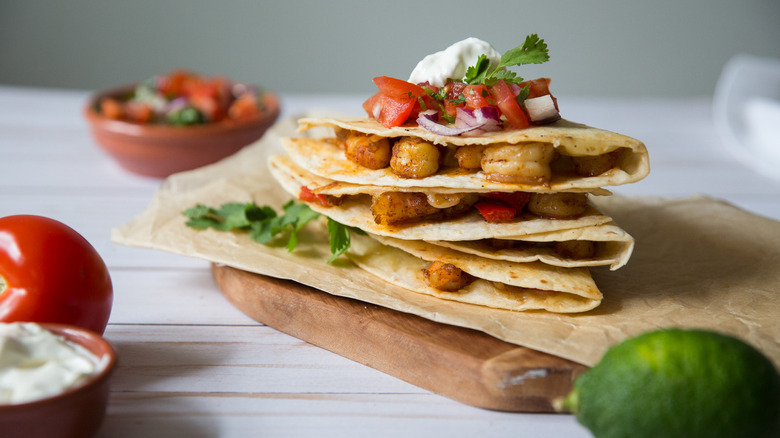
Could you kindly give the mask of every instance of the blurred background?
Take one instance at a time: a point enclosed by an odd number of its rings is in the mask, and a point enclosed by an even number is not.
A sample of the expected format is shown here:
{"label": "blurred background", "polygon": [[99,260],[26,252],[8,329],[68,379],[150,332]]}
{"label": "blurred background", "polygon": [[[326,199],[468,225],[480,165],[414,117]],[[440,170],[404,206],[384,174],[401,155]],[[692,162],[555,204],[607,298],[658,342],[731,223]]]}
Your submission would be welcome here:
{"label": "blurred background", "polygon": [[384,74],[405,79],[420,59],[470,35],[487,40],[501,53],[520,44],[528,33],[537,33],[550,45],[550,63],[515,70],[525,78],[550,76],[555,95],[643,96],[662,97],[711,95],[724,64],[737,53],[780,59],[780,0],[656,0],[651,2],[556,0],[541,2],[502,0],[483,2],[460,0],[435,1],[397,0],[388,3],[359,0],[220,1],[206,0],[175,1],[171,0],[93,1],[1,0],[0,5],[0,84],[94,90],[135,81],[179,67],[257,84],[281,93],[373,93],[371,78]]}

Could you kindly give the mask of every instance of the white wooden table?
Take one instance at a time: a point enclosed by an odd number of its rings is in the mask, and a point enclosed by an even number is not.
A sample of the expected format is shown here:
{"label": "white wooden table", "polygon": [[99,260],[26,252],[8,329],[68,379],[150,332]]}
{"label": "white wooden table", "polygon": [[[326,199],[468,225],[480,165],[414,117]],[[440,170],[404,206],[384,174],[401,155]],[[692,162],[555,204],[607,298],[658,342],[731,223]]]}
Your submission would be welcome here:
{"label": "white wooden table", "polygon": [[[176,437],[317,436],[322,438],[347,436],[590,437],[571,415],[511,414],[478,409],[449,400],[256,323],[231,306],[216,289],[206,262],[159,252],[116,246],[110,242],[110,230],[140,213],[151,199],[161,181],[125,173],[93,143],[81,114],[87,92],[8,87],[0,86],[0,216],[28,213],[52,217],[74,227],[96,247],[110,268],[115,294],[114,307],[105,336],[119,352],[120,363],[114,375],[110,405],[99,437]],[[656,195],[677,198],[705,194],[726,200],[755,213],[780,220],[780,181],[766,178],[735,162],[714,131],[709,99],[656,100],[559,99],[564,116],[570,119],[641,138],[651,151],[652,175],[635,185],[613,189],[616,193],[637,196]],[[311,109],[331,109],[350,114],[360,114],[363,96],[317,95],[282,95],[283,116]]]}

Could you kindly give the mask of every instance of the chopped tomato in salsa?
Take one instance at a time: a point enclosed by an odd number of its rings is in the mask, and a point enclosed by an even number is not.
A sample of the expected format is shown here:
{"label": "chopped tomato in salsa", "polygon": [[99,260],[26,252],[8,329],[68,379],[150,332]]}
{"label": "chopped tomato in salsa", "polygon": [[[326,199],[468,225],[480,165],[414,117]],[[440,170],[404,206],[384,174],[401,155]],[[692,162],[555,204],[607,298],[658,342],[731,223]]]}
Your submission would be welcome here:
{"label": "chopped tomato in salsa", "polygon": [[475,109],[485,107],[491,105],[492,96],[486,86],[481,84],[479,85],[469,85],[463,88],[463,94],[465,102],[464,104],[466,109]]}
{"label": "chopped tomato in salsa", "polygon": [[507,120],[510,127],[516,129],[523,129],[530,126],[530,122],[528,116],[517,101],[517,97],[512,91],[510,87],[503,80],[499,80],[490,88],[491,92],[495,97],[500,111]]}
{"label": "chopped tomato in salsa", "polygon": [[415,123],[421,111],[434,110],[438,112],[438,119],[453,121],[457,114],[457,108],[472,110],[488,107],[496,108],[505,129],[523,129],[533,125],[522,102],[522,89],[528,88],[528,99],[550,94],[557,106],[557,102],[549,90],[550,78],[542,78],[511,85],[500,79],[490,86],[482,84],[470,85],[460,81],[449,81],[441,89],[427,83],[415,84],[399,79],[383,76],[373,79],[379,90],[362,104],[369,117],[373,118],[387,128],[399,126],[410,123]]}
{"label": "chopped tomato in salsa", "polygon": [[219,122],[223,120],[250,120],[259,117],[264,109],[260,90],[244,84],[237,83],[223,77],[206,77],[186,70],[176,69],[165,75],[159,75],[140,82],[127,97],[107,97],[98,102],[95,109],[109,119],[127,121],[144,124],[192,125]]}
{"label": "chopped tomato in salsa", "polygon": [[367,113],[388,128],[401,125],[407,121],[412,113],[415,106],[418,106],[418,99],[425,95],[425,90],[420,86],[398,79],[385,76],[381,76],[373,79],[380,91],[364,102],[363,106]]}

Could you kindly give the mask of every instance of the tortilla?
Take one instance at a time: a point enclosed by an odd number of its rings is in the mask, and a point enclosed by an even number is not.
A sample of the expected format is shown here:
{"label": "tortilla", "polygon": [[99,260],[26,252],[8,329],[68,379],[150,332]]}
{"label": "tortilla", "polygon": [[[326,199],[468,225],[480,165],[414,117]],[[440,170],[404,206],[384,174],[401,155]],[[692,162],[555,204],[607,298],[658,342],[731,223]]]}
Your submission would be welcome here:
{"label": "tortilla", "polygon": [[[361,229],[369,233],[407,240],[440,240],[455,241],[524,236],[556,231],[586,227],[608,223],[612,220],[603,214],[592,204],[588,205],[584,214],[574,219],[545,219],[529,213],[521,213],[514,221],[498,223],[486,222],[476,211],[457,218],[439,221],[426,221],[403,225],[384,225],[376,223],[370,210],[370,199],[368,195],[377,191],[395,191],[396,187],[356,186],[349,186],[355,196],[348,197],[340,206],[324,207],[316,203],[308,203],[310,208],[343,224]],[[269,164],[272,175],[289,194],[297,198],[303,185],[311,189],[317,189],[319,193],[330,194],[326,189],[330,184],[327,179],[313,177],[310,173],[292,163],[283,155],[270,157]],[[427,188],[418,188],[419,192]]]}
{"label": "tortilla", "polygon": [[[485,259],[417,241],[407,241],[377,236],[373,237],[354,235],[347,256],[362,269],[388,282],[414,292],[433,296],[443,299],[493,308],[518,311],[541,310],[557,313],[578,313],[593,309],[601,303],[602,297],[586,268],[556,268],[537,263],[521,264]],[[467,286],[455,292],[444,292],[431,287],[425,281],[423,272],[432,260],[439,260],[456,265],[477,278]],[[517,286],[508,283],[542,286],[543,289]]]}
{"label": "tortilla", "polygon": [[419,179],[411,179],[396,175],[388,168],[372,170],[353,163],[346,158],[342,149],[325,138],[285,138],[281,140],[287,152],[300,166],[313,173],[330,179],[357,184],[399,187],[403,186],[468,188],[497,191],[548,191],[553,192],[587,190],[636,182],[647,176],[650,170],[648,151],[641,141],[624,135],[563,120],[547,125],[518,130],[504,130],[486,133],[475,136],[442,136],[434,134],[418,126],[404,126],[387,129],[375,120],[367,118],[340,119],[324,117],[320,118],[303,118],[299,120],[299,130],[303,131],[317,127],[339,128],[387,137],[414,136],[442,146],[493,145],[504,143],[544,142],[552,144],[558,152],[575,157],[602,155],[620,149],[624,150],[613,168],[597,176],[587,177],[572,175],[554,175],[548,184],[538,185],[494,182],[488,179],[483,171],[466,172],[457,168],[442,169],[437,174]]}
{"label": "tortilla", "polygon": [[[633,251],[634,245],[634,238],[613,222],[589,227],[557,231],[553,231],[516,237],[507,237],[503,239],[532,243],[528,245],[499,249],[494,248],[487,240],[463,241],[456,242],[442,241],[430,241],[430,243],[487,258],[518,263],[526,263],[534,261],[539,261],[549,265],[564,267],[580,267],[609,266],[610,270],[616,270],[626,265]],[[596,253],[592,258],[578,259],[566,258],[555,252],[554,248],[545,246],[533,245],[533,243],[569,241],[580,240],[594,242],[596,246]]]}

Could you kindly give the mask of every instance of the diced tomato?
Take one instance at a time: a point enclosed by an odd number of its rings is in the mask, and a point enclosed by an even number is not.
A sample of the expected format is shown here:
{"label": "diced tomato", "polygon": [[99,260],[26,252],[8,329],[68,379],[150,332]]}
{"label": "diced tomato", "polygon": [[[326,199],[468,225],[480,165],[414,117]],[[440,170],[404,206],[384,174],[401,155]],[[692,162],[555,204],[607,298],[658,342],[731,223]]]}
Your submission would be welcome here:
{"label": "diced tomato", "polygon": [[425,94],[424,88],[404,80],[393,78],[386,76],[381,76],[373,79],[373,81],[377,86],[382,94],[398,99],[406,99],[415,100],[419,97]]}
{"label": "diced tomato", "polygon": [[463,93],[467,86],[465,83],[458,81],[449,81],[445,86],[447,93],[447,99],[454,100],[459,98]]}
{"label": "diced tomato", "polygon": [[419,108],[418,98],[425,96],[425,92],[423,88],[415,84],[410,83],[406,81],[385,76],[381,76],[373,79],[380,91],[365,101],[363,107],[370,117],[374,118],[388,128],[399,126],[406,122],[412,114],[415,107]]}
{"label": "diced tomato", "polygon": [[489,200],[499,200],[513,207],[518,211],[522,210],[527,205],[532,195],[528,192],[491,192],[484,195],[483,196]]}
{"label": "diced tomato", "polygon": [[517,210],[503,202],[486,200],[478,202],[475,205],[480,214],[486,221],[491,223],[506,222],[513,220],[517,212]]}
{"label": "diced tomato", "polygon": [[257,104],[257,100],[254,94],[244,94],[236,99],[230,106],[228,110],[228,116],[234,120],[248,120],[259,117],[260,112]]}
{"label": "diced tomato", "polygon": [[417,102],[416,100],[398,99],[383,95],[381,100],[382,110],[380,114],[379,121],[386,127],[391,128],[389,127],[399,126],[406,122]]}
{"label": "diced tomato", "polygon": [[529,89],[529,98],[533,98],[542,96],[550,93],[549,89],[550,79],[548,78],[539,78],[532,80],[523,82],[518,85],[522,88],[528,85]]}
{"label": "diced tomato", "polygon": [[215,122],[224,118],[225,112],[224,108],[220,104],[219,100],[206,94],[195,94],[190,96],[190,101],[191,105],[201,112],[209,122]]}
{"label": "diced tomato", "polygon": [[417,103],[416,99],[412,100],[404,98],[398,99],[380,93],[369,98],[363,105],[369,116],[374,118],[387,128],[391,128],[396,126],[400,126],[407,121],[413,109]]}
{"label": "diced tomato", "polygon": [[99,104],[101,113],[106,117],[113,120],[118,120],[124,118],[124,105],[119,101],[110,97],[106,97],[101,99]]}
{"label": "diced tomato", "polygon": [[125,117],[130,121],[138,123],[148,123],[152,118],[154,114],[153,109],[148,105],[144,103],[135,101],[129,101],[124,106]]}
{"label": "diced tomato", "polygon": [[226,116],[229,97],[229,82],[225,79],[220,77],[206,78],[192,76],[186,80],[183,86],[184,95],[189,97],[191,104],[205,115],[207,119],[211,122],[222,120]]}
{"label": "diced tomato", "polygon": [[207,79],[199,76],[191,76],[184,79],[182,86],[182,94],[186,96],[191,96],[196,95],[212,97],[216,97],[216,89],[212,85],[205,81]]}
{"label": "diced tomato", "polygon": [[457,113],[456,109],[459,107],[463,107],[465,105],[461,104],[457,104],[453,103],[453,101],[449,99],[445,99],[443,103],[444,108],[444,112],[449,116],[452,117],[456,117]]}
{"label": "diced tomato", "polygon": [[378,119],[381,110],[381,106],[379,101],[382,94],[381,92],[377,92],[366,100],[362,105],[369,117],[376,119]]}
{"label": "diced tomato", "polygon": [[184,85],[188,78],[195,75],[189,71],[180,69],[174,69],[167,75],[158,77],[157,87],[158,91],[165,95],[169,99],[175,98],[183,93]]}
{"label": "diced tomato", "polygon": [[497,106],[501,112],[506,118],[511,128],[518,129],[523,129],[530,126],[530,122],[526,113],[518,103],[515,95],[505,81],[499,79],[490,89],[491,94],[495,97]]}
{"label": "diced tomato", "polygon": [[458,107],[464,107],[465,103],[462,96],[466,85],[465,83],[458,81],[450,81],[445,84],[446,96],[443,103],[445,113],[451,117],[456,117]]}
{"label": "diced tomato", "polygon": [[464,88],[463,95],[465,98],[465,107],[471,110],[488,106],[490,105],[489,99],[491,96],[486,86],[481,84],[479,85],[469,85]]}

